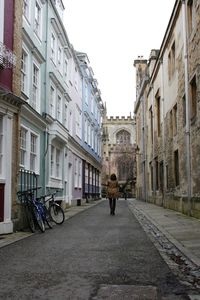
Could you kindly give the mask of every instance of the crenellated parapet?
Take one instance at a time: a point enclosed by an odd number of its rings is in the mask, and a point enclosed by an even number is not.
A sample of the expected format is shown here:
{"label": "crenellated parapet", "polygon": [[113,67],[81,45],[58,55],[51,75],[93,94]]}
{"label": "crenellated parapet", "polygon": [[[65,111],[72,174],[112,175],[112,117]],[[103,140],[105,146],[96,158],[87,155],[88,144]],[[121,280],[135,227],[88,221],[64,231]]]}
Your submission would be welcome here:
{"label": "crenellated parapet", "polygon": [[117,121],[121,121],[125,122],[128,121],[128,122],[136,120],[135,119],[135,118],[130,116],[124,117],[126,116],[119,116],[113,117],[115,116],[109,116],[111,117],[107,117],[106,120],[106,121],[110,122],[108,121],[112,122]]}

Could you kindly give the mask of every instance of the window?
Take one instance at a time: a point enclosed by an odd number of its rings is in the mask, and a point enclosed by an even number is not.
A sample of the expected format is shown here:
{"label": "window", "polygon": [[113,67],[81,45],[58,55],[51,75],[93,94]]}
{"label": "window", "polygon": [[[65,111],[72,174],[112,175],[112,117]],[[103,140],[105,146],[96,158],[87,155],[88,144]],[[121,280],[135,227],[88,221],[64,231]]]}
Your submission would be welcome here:
{"label": "window", "polygon": [[29,21],[30,17],[30,0],[23,0],[23,14],[25,18]]}
{"label": "window", "polygon": [[77,105],[76,110],[76,135],[79,137],[81,137],[81,112],[79,108],[78,107]]}
{"label": "window", "polygon": [[56,48],[56,40],[54,35],[52,32],[51,37],[51,59],[55,62]]}
{"label": "window", "polygon": [[90,123],[88,123],[88,145],[92,145],[90,143],[90,141],[91,137],[90,139],[91,134]]}
{"label": "window", "polygon": [[68,128],[68,122],[67,124],[68,120],[68,107],[66,103],[64,106],[64,124],[65,128]]}
{"label": "window", "polygon": [[178,186],[179,184],[179,154],[177,149],[174,153],[174,164],[175,180],[175,186]]}
{"label": "window", "polygon": [[156,104],[157,120],[157,131],[158,137],[160,136],[161,128],[161,113],[160,100],[160,96],[157,96],[156,99]]}
{"label": "window", "polygon": [[69,133],[72,135],[73,134],[72,129],[72,125],[73,119],[72,112],[70,109],[69,116]]}
{"label": "window", "polygon": [[55,115],[55,90],[53,86],[51,86],[50,89],[50,101],[49,106],[50,114],[54,119]]}
{"label": "window", "polygon": [[85,102],[88,106],[88,85],[89,84],[85,83]]}
{"label": "window", "polygon": [[21,91],[26,94],[27,94],[28,90],[28,55],[25,51],[25,50],[22,49],[22,53],[21,66]]}
{"label": "window", "polygon": [[90,141],[89,142],[91,147],[92,147],[93,139],[93,129],[91,124],[90,129]]}
{"label": "window", "polygon": [[149,163],[150,175],[151,189],[153,192],[153,167],[152,162]]}
{"label": "window", "polygon": [[84,138],[85,142],[87,142],[87,138],[88,132],[87,133],[88,127],[88,122],[86,117],[85,116],[84,125]]}
{"label": "window", "polygon": [[166,187],[168,190],[169,186],[169,168],[167,164],[166,166]]}
{"label": "window", "polygon": [[34,31],[38,38],[39,37],[41,36],[41,8],[36,0],[35,7],[35,11],[34,26]]}
{"label": "window", "polygon": [[190,104],[191,116],[190,116],[192,120],[196,115],[197,111],[197,89],[196,80],[196,76],[194,76],[190,83],[190,95],[191,99]]}
{"label": "window", "polygon": [[164,187],[164,174],[163,161],[161,161],[159,166],[159,170],[160,178],[159,177],[160,183],[160,190],[163,191]]}
{"label": "window", "polygon": [[75,164],[74,168],[75,166],[74,178],[75,188],[79,187],[78,186],[78,161],[79,160],[75,159]]}
{"label": "window", "polygon": [[57,147],[53,145],[51,145],[51,170],[50,174],[51,172],[51,177],[58,179],[61,179],[61,150]]}
{"label": "window", "polygon": [[79,164],[78,177],[78,185],[80,189],[82,186],[82,167],[81,160],[79,160]]}
{"label": "window", "polygon": [[56,116],[58,121],[61,122],[62,122],[62,99],[60,95],[58,95],[57,98],[57,115]]}
{"label": "window", "polygon": [[2,174],[3,170],[3,118],[4,117],[0,116],[0,175]]}
{"label": "window", "polygon": [[77,69],[75,66],[74,73],[74,85],[76,90],[78,91],[78,76]]}
{"label": "window", "polygon": [[51,173],[50,171],[52,178],[54,174],[54,157],[55,147],[53,146],[51,146]]}
{"label": "window", "polygon": [[123,130],[119,131],[116,135],[116,140],[117,144],[130,144],[130,133],[125,130]]}
{"label": "window", "polygon": [[170,114],[169,123],[169,127],[170,129],[169,128],[170,134],[171,139],[173,136],[173,112],[171,109]]}
{"label": "window", "polygon": [[88,185],[88,165],[86,162],[85,169],[85,184]]}
{"label": "window", "polygon": [[36,111],[39,97],[39,69],[33,62],[33,73],[32,77],[33,75],[32,84],[32,99],[30,103],[30,104]]}
{"label": "window", "polygon": [[94,97],[91,93],[91,98],[90,96],[91,102],[91,112],[93,115],[94,111]]}
{"label": "window", "polygon": [[20,166],[26,169],[37,173],[39,170],[39,136],[28,128],[21,127],[20,134]]}
{"label": "window", "polygon": [[68,63],[66,59],[64,62],[64,78],[65,82],[67,82],[68,72]]}
{"label": "window", "polygon": [[156,156],[155,161],[155,173],[156,177],[155,175],[156,183],[156,190],[160,189],[159,188],[159,166],[158,159]]}
{"label": "window", "polygon": [[60,149],[56,149],[56,178],[60,178],[60,160],[61,156],[60,153]]}
{"label": "window", "polygon": [[22,128],[21,127],[20,136],[20,165],[24,167],[26,166],[27,154],[27,139],[28,131],[26,129]]}
{"label": "window", "polygon": [[182,120],[183,128],[186,124],[186,103],[185,94],[182,99]]}
{"label": "window", "polygon": [[151,142],[153,145],[153,116],[152,105],[149,110],[150,120],[150,130]]}
{"label": "window", "polygon": [[194,2],[193,0],[189,0],[188,3],[187,7],[188,13],[188,30],[189,34],[191,34],[195,26],[195,9]]}
{"label": "window", "polygon": [[175,69],[175,54],[176,56],[175,49],[175,41],[174,41],[169,52],[168,57],[168,76],[169,80],[171,80],[173,75],[174,75]]}
{"label": "window", "polygon": [[173,127],[174,131],[173,134],[176,135],[177,134],[178,124],[178,119],[177,108],[177,104],[176,104],[173,109]]}
{"label": "window", "polygon": [[31,134],[31,142],[30,157],[30,169],[31,171],[35,171],[36,170],[37,154],[37,136],[32,133]]}
{"label": "window", "polygon": [[60,45],[58,46],[57,55],[57,62],[59,71],[61,71],[63,65],[62,62],[62,50]]}

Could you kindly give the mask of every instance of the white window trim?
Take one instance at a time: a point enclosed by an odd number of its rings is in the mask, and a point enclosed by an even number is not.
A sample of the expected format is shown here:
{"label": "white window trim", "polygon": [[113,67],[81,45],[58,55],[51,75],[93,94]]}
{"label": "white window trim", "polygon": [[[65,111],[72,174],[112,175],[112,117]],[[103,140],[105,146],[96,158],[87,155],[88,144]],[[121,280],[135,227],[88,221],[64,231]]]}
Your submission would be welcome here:
{"label": "white window trim", "polygon": [[[41,67],[40,65],[35,58],[33,58],[32,63],[32,73],[31,88],[33,88],[33,65],[35,65],[38,69],[38,88],[36,102],[36,111],[40,112],[40,107],[41,101],[40,96],[41,98]],[[30,100],[33,101],[33,93],[32,91],[31,98]],[[33,89],[32,90],[33,92]]]}
{"label": "white window trim", "polygon": [[[63,107],[63,98],[61,93],[58,89],[57,91],[56,102],[56,119],[61,123],[62,123]],[[58,112],[59,105],[58,107],[59,100],[58,102],[58,97],[60,100],[60,109]],[[60,113],[60,115],[57,114]]]}
{"label": "white window trim", "polygon": [[78,187],[81,188],[82,186],[82,162],[83,161],[79,160],[78,165]]}
{"label": "white window trim", "polygon": [[[61,75],[63,75],[63,48],[58,38],[57,45],[57,67]],[[59,48],[60,50],[60,61],[59,58]]]}
{"label": "white window trim", "polygon": [[[57,44],[57,37],[52,27],[51,29],[50,44],[50,58],[54,64],[56,64],[56,60]],[[54,48],[52,48],[52,35],[54,38]],[[52,56],[52,50],[54,51]]]}
{"label": "white window trim", "polygon": [[[52,81],[50,81],[50,85],[49,98],[49,113],[52,118],[55,118],[56,102],[56,88]],[[52,88],[54,91],[53,97],[52,99],[51,95],[52,97],[51,92]]]}
{"label": "white window trim", "polygon": [[23,12],[23,17],[27,24],[30,25],[31,18],[30,13],[30,8],[31,2],[32,1],[28,0],[29,4],[28,8],[28,12],[27,17]]}
{"label": "white window trim", "polygon": [[[27,64],[26,77],[26,81],[25,88],[23,91],[21,88],[22,93],[26,95],[28,97],[29,97],[30,89],[29,90],[30,76],[30,55],[28,50],[27,47],[25,47],[24,43],[22,46],[22,52],[25,52],[27,56]],[[21,71],[22,73],[22,70]]]}
{"label": "white window trim", "polygon": [[[63,71],[64,80],[66,84],[67,83],[68,77],[68,71],[69,65],[68,64],[68,60],[65,54],[64,58]],[[67,65],[67,69],[66,67]]]}
{"label": "white window trim", "polygon": [[[50,145],[50,160],[51,158],[52,152],[52,148],[53,146],[54,150],[53,160],[51,160],[50,163],[50,178],[53,179],[61,180],[62,178],[62,155],[63,151],[62,150],[56,143],[54,143]],[[59,162],[59,174],[57,177],[57,166],[56,157],[57,151],[58,149],[60,153]],[[53,173],[52,170],[52,161],[53,161]]]}
{"label": "white window trim", "polygon": [[79,159],[75,158],[74,165],[74,187],[77,188],[78,188],[78,160]]}
{"label": "white window trim", "polygon": [[[20,162],[20,166],[25,169],[30,170],[30,161],[31,147],[31,134],[32,134],[37,137],[36,153],[36,157],[35,170],[31,170],[32,171],[33,171],[37,174],[39,174],[40,156],[40,136],[34,131],[27,127],[23,125],[20,127],[25,130],[26,130],[27,134],[27,140],[26,155],[25,164],[23,165],[22,166]],[[21,148],[21,143],[20,145],[20,150]]]}
{"label": "white window trim", "polygon": [[66,100],[64,103],[64,112],[63,121],[63,125],[66,126],[64,127],[68,129],[68,103]]}
{"label": "white window trim", "polygon": [[40,13],[39,28],[39,32],[36,32],[35,29],[35,11],[34,14],[34,26],[33,24],[34,28],[34,32],[35,36],[39,39],[40,42],[42,39],[42,32],[43,28],[41,27],[43,27],[42,20],[43,19],[42,16],[43,11],[42,9],[42,5],[40,1],[38,0],[36,0],[35,3],[35,8],[37,3],[40,9]]}

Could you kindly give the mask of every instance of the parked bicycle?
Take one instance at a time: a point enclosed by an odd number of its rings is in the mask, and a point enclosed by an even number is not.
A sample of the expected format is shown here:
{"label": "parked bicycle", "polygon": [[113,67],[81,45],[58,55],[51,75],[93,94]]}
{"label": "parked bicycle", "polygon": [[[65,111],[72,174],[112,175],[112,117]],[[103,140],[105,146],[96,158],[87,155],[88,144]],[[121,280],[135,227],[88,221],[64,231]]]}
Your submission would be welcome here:
{"label": "parked bicycle", "polygon": [[32,232],[35,232],[35,225],[37,225],[41,231],[42,232],[46,231],[45,230],[45,222],[50,227],[48,228],[52,228],[52,220],[49,214],[49,212],[45,205],[40,200],[40,198],[36,198],[35,195],[35,191],[41,188],[42,187],[38,187],[36,188],[32,188],[21,192],[21,191],[17,192],[18,197],[23,205],[24,205],[25,213],[27,221],[29,227]]}
{"label": "parked bicycle", "polygon": [[57,191],[54,192],[50,194],[44,195],[39,198],[45,205],[46,209],[47,207],[48,214],[53,222],[59,225],[60,225],[64,222],[65,218],[64,210],[62,208],[56,201],[55,198],[55,194],[56,196]]}

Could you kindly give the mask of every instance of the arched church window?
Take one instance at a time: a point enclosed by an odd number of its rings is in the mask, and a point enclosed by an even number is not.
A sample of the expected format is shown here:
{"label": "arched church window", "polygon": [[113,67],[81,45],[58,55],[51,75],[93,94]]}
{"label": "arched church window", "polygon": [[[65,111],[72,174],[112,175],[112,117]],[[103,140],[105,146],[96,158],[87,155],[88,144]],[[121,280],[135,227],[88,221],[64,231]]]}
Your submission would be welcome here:
{"label": "arched church window", "polygon": [[117,144],[130,144],[130,133],[125,130],[123,130],[119,131],[116,135],[116,140]]}

